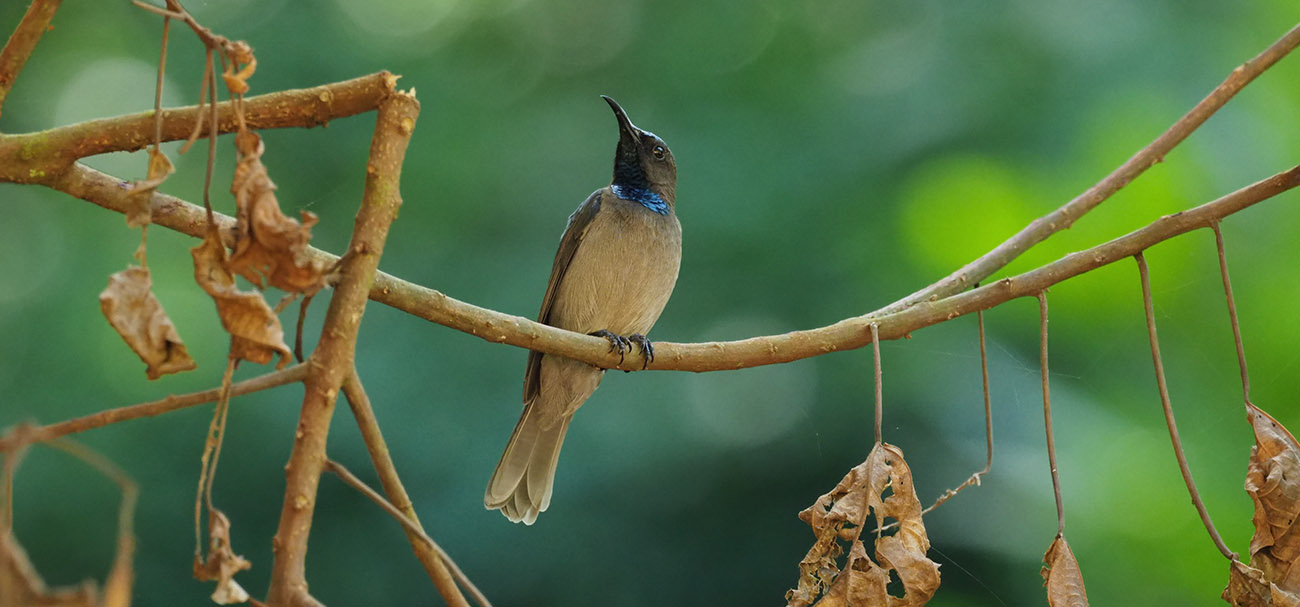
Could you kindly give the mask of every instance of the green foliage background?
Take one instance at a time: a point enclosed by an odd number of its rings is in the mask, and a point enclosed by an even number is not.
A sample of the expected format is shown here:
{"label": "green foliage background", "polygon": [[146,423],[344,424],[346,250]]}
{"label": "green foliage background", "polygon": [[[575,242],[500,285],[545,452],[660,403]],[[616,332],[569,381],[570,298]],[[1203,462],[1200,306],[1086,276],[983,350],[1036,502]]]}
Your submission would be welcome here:
{"label": "green foliage background", "polygon": [[[227,0],[187,3],[205,25],[254,45],[259,61],[253,93],[309,86],[390,68],[424,105],[404,174],[405,207],[390,237],[382,269],[475,304],[529,317],[535,312],[566,215],[592,190],[608,183],[616,124],[597,94],[615,96],[638,124],[665,137],[678,159],[685,257],[676,293],[652,337],[674,341],[726,339],[818,326],[881,306],[944,275],[1089,186],[1172,123],[1236,66],[1272,42],[1300,18],[1293,2],[867,2],[836,0],[730,2],[551,0],[316,2]],[[859,351],[737,372],[611,374],[569,432],[552,507],[533,528],[513,525],[481,506],[482,489],[517,416],[524,354],[372,304],[363,325],[357,361],[395,457],[426,526],[498,605],[778,604],[813,536],[795,516],[864,457],[870,445],[870,353]],[[1163,428],[1143,327],[1136,269],[1126,261],[1052,289],[1052,383],[1069,533],[1095,605],[1215,604],[1227,571],[1189,504]],[[96,298],[108,275],[128,265],[138,237],[113,213],[38,187],[0,186],[0,423],[47,422],[218,384],[227,345],[210,301],[192,281],[188,237],[151,229],[148,250],[157,290],[201,369],[154,383],[100,315]],[[1035,303],[1021,299],[988,313],[997,452],[991,476],[926,519],[945,581],[932,606],[1043,604],[1038,562],[1055,529],[1038,387]],[[1243,553],[1250,537],[1251,503],[1241,488],[1251,437],[1239,404],[1237,370],[1208,230],[1151,249],[1156,307],[1174,401],[1192,467],[1224,537]],[[1235,189],[1300,161],[1300,57],[1271,70],[1140,181],[1009,268],[1020,272]],[[19,132],[145,109],[151,104],[160,20],[127,3],[68,0],[3,108],[0,131]],[[904,448],[926,502],[983,464],[975,319],[963,318],[884,346],[886,439]],[[190,579],[192,501],[209,406],[78,436],[122,465],[140,484],[137,604],[203,604],[211,588]],[[1258,404],[1297,428],[1297,196],[1289,194],[1233,217],[1225,224]],[[103,576],[111,559],[117,494],[111,483],[59,453],[40,449],[27,458],[16,483],[17,533],[51,584]],[[323,479],[308,565],[312,592],[333,605],[436,603],[397,525],[334,478]],[[256,595],[264,594],[300,390],[290,387],[235,400],[215,498],[234,522],[234,547],[256,565],[239,579]],[[317,129],[266,132],[266,160],[286,211],[308,208],[321,216],[316,245],[343,251],[362,186],[372,118],[366,115]],[[203,52],[188,33],[174,28],[165,97],[170,106],[196,101]],[[335,419],[330,454],[373,482],[360,437],[344,408]],[[203,150],[194,150],[163,189],[201,201]],[[147,159],[138,153],[88,161],[127,180],[143,176]],[[232,146],[222,139],[215,200],[228,213]],[[0,2],[3,30],[16,25],[26,3]],[[309,345],[326,307],[322,299],[309,315]]]}

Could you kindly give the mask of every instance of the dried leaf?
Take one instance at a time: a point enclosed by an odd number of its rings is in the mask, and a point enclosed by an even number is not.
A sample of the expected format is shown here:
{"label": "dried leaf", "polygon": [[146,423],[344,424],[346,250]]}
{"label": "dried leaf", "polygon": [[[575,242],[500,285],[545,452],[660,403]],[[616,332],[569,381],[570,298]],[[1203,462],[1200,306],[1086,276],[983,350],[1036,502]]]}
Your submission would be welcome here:
{"label": "dried leaf", "polygon": [[1300,554],[1300,529],[1295,524],[1300,514],[1300,446],[1290,432],[1267,413],[1247,402],[1246,411],[1256,438],[1248,464],[1245,487],[1254,504],[1253,522],[1256,529],[1251,541],[1249,564],[1233,563],[1228,584],[1221,598],[1234,605],[1300,605],[1300,567],[1294,566]]}
{"label": "dried leaf", "polygon": [[147,366],[146,375],[151,380],[165,375],[194,369],[196,365],[188,353],[173,324],[152,292],[150,272],[146,267],[133,266],[110,276],[108,286],[99,296],[102,311],[111,325]]}
{"label": "dried leaf", "polygon": [[237,572],[251,568],[251,563],[242,557],[233,553],[230,540],[230,520],[218,509],[209,509],[208,513],[210,541],[206,560],[201,560],[197,554],[193,564],[193,576],[200,581],[217,581],[217,586],[211,597],[213,601],[219,604],[233,604],[247,602],[250,595],[232,578]]}
{"label": "dried leaf", "polygon": [[267,283],[286,291],[313,294],[324,285],[325,263],[309,255],[310,229],[318,220],[314,214],[304,211],[301,223],[283,214],[274,192],[276,188],[260,159],[264,150],[260,136],[253,132],[241,132],[235,137],[238,156],[232,187],[237,206],[237,233],[235,249],[227,268],[262,287],[264,276]]}
{"label": "dried leaf", "polygon": [[191,250],[194,260],[196,281],[215,301],[223,326],[232,337],[230,356],[237,359],[243,359],[262,364],[269,363],[275,353],[281,355],[276,368],[283,368],[288,362],[290,354],[279,320],[259,293],[238,291],[233,276],[226,268],[226,250],[215,231],[210,231],[201,244]]}
{"label": "dried leaf", "polygon": [[169,159],[156,147],[151,147],[148,152],[149,156],[147,179],[133,182],[127,200],[126,220],[129,227],[141,227],[151,224],[151,211],[150,198],[153,193],[175,170]]}
{"label": "dried leaf", "polygon": [[1263,571],[1234,560],[1230,567],[1229,583],[1220,597],[1235,607],[1300,607],[1300,596],[1283,590],[1268,580]]}
{"label": "dried leaf", "polygon": [[1047,591],[1048,599],[1050,607],[1088,607],[1088,602],[1080,568],[1067,542],[1063,536],[1057,535],[1042,559],[1045,563],[1041,571]]}
{"label": "dried leaf", "polygon": [[[921,517],[922,508],[915,494],[910,471],[899,448],[887,444],[877,444],[863,463],[853,468],[834,488],[798,516],[812,527],[817,540],[800,564],[800,576],[797,587],[787,593],[788,604],[795,607],[809,606],[821,594],[815,607],[837,607],[843,605],[877,605],[895,607],[917,607],[927,603],[939,585],[938,565],[925,556],[929,543]],[[898,530],[891,535],[876,535],[874,560],[869,557],[860,538],[869,515],[873,516],[875,525],[882,526],[893,520],[898,522]],[[896,573],[904,588],[902,598],[887,593],[891,570]],[[839,540],[850,542],[849,556],[842,571],[836,565],[842,551]]]}
{"label": "dried leaf", "polygon": [[[222,75],[225,82],[232,94],[240,95],[248,93],[249,87],[246,80],[254,74],[256,67],[256,60],[249,45],[244,41],[237,41],[232,43],[227,50],[231,61]],[[244,66],[239,68],[236,73],[236,68],[240,65]]]}

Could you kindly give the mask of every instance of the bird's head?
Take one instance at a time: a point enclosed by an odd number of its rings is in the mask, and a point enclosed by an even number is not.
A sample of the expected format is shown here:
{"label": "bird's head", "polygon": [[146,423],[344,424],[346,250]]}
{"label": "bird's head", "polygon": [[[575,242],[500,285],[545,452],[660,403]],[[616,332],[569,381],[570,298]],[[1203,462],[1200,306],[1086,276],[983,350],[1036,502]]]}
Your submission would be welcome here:
{"label": "bird's head", "polygon": [[621,197],[630,197],[650,207],[652,203],[642,199],[643,195],[650,198],[659,197],[671,207],[675,202],[676,167],[674,158],[666,143],[653,133],[641,129],[632,124],[625,111],[612,98],[602,95],[613,111],[618,121],[620,136],[616,152],[612,185],[627,193]]}

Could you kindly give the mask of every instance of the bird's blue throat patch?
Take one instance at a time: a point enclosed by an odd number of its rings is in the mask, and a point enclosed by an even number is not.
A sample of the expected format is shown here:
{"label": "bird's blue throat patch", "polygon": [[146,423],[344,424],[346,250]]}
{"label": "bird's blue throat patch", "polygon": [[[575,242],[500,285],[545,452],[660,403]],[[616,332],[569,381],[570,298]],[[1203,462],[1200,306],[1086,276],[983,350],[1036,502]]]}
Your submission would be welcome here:
{"label": "bird's blue throat patch", "polygon": [[649,210],[662,215],[667,215],[669,211],[669,205],[659,194],[648,188],[642,187],[619,185],[615,184],[611,189],[618,198],[639,203]]}

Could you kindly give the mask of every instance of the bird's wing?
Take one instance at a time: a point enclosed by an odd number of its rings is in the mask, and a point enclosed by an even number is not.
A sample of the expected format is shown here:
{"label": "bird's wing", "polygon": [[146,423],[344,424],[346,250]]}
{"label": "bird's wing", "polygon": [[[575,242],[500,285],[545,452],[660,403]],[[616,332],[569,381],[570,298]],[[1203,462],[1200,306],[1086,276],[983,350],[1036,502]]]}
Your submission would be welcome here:
{"label": "bird's wing", "polygon": [[[558,288],[574,255],[585,235],[587,229],[599,210],[604,189],[594,192],[579,206],[569,218],[566,229],[561,239],[555,258],[547,289],[544,296],[538,316],[538,322],[548,325],[551,310]],[[531,350],[525,373],[523,401],[529,404],[537,394],[539,389],[539,373],[542,353]]]}

